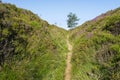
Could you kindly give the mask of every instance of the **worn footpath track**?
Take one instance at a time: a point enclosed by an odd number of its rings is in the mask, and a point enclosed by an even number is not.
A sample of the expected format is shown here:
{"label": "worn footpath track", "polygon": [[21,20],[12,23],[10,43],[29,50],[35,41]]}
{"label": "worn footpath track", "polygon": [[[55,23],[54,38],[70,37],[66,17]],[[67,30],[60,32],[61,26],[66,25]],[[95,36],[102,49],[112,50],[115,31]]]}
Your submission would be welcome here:
{"label": "worn footpath track", "polygon": [[68,48],[69,51],[66,56],[66,62],[65,75],[64,80],[70,80],[71,76],[71,67],[72,67],[71,63],[72,51],[72,46],[69,41],[69,36],[68,34],[66,41]]}

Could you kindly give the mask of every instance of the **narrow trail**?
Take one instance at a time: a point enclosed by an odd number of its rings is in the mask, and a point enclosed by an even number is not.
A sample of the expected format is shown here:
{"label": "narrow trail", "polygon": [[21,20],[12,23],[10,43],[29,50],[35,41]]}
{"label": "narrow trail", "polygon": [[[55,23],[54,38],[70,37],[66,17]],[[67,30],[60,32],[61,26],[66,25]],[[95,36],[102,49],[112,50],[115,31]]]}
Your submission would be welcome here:
{"label": "narrow trail", "polygon": [[68,48],[69,52],[67,54],[66,58],[66,62],[65,75],[65,79],[63,80],[70,80],[71,76],[71,67],[72,67],[71,63],[72,51],[72,46],[69,41],[69,36],[68,34],[66,41]]}

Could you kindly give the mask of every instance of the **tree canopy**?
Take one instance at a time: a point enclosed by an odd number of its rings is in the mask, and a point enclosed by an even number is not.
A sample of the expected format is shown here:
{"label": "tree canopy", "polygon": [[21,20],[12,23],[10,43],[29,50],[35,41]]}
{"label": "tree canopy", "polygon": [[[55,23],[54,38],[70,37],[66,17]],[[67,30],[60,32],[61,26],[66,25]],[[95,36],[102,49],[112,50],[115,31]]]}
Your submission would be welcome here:
{"label": "tree canopy", "polygon": [[70,28],[74,27],[78,24],[77,21],[79,21],[79,20],[76,15],[77,14],[75,14],[71,12],[66,16],[68,17],[67,22],[68,27]]}

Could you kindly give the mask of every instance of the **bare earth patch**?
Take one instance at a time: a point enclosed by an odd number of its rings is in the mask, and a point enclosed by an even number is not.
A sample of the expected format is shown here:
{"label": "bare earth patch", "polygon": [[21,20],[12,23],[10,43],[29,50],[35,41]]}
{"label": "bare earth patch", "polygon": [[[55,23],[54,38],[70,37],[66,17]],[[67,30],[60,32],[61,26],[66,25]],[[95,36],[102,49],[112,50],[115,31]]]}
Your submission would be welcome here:
{"label": "bare earth patch", "polygon": [[72,67],[71,63],[72,51],[72,46],[69,41],[69,37],[68,35],[66,40],[69,52],[67,54],[66,58],[66,62],[65,75],[65,80],[70,80],[71,76],[71,67]]}

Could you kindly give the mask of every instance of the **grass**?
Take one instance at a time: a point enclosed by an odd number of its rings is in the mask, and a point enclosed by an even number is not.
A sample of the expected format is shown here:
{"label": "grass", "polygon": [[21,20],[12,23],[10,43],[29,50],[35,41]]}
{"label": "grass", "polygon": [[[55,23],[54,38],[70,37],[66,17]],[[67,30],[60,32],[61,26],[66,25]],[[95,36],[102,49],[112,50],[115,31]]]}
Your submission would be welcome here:
{"label": "grass", "polygon": [[14,5],[8,4],[0,4],[0,12],[5,14],[1,16],[0,21],[0,31],[2,35],[2,38],[0,38],[0,61],[0,69],[1,67],[0,75],[0,79],[3,80],[57,80],[63,80],[64,76],[65,64],[65,60],[67,49],[66,40],[66,36],[67,32],[63,29],[59,28],[56,26],[48,24],[47,22],[41,19],[30,11],[18,8]]}
{"label": "grass", "polygon": [[73,47],[72,65],[73,65],[72,70],[72,80],[109,80],[118,80],[120,77],[119,75],[120,71],[118,67],[120,65],[119,62],[120,61],[119,57],[120,51],[119,53],[120,47],[119,45],[120,43],[118,39],[119,37],[119,26],[120,22],[119,15],[120,17],[119,13],[120,9],[119,8],[117,9],[106,13],[105,12],[106,16],[101,15],[94,19],[85,23],[82,25],[76,28],[71,30],[70,33],[70,41],[72,42],[74,49]]}
{"label": "grass", "polygon": [[67,47],[66,40],[67,35],[71,35],[70,36],[69,40],[73,46],[73,50],[72,59],[71,64],[72,62],[72,69],[71,76],[72,76],[71,80],[119,80],[120,78],[120,68],[119,70],[120,64],[120,28],[120,16],[119,11],[120,13],[120,8],[113,10],[101,15],[90,21],[88,21],[82,25],[74,29],[68,30],[70,31],[64,31],[66,30],[56,27],[58,26],[48,24],[47,22],[41,19],[36,15],[31,12],[31,11],[18,8],[14,5],[8,4],[2,4],[4,3],[0,4],[0,37],[1,35],[0,42],[0,79],[3,80],[64,80],[65,64],[66,54],[68,51]]}

